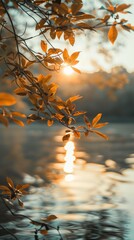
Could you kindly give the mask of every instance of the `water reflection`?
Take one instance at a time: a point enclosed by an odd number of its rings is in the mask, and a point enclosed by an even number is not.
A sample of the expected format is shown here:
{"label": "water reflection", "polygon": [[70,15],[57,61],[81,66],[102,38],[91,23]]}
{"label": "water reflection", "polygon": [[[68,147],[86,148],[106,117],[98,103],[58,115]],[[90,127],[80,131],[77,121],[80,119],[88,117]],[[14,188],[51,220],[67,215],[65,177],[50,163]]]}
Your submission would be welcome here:
{"label": "water reflection", "polygon": [[74,167],[74,162],[76,158],[74,154],[74,148],[75,150],[74,142],[72,141],[68,141],[65,146],[64,148],[66,151],[66,153],[64,159],[66,162],[64,166],[64,172],[67,173],[73,173]]}
{"label": "water reflection", "polygon": [[[83,141],[71,141],[66,144],[64,149],[62,141],[62,132],[59,131],[59,128],[54,128],[47,134],[47,128],[38,126],[30,128],[25,131],[17,128],[13,129],[5,134],[2,129],[1,134],[3,140],[0,144],[1,156],[1,165],[0,172],[2,177],[7,175],[14,178],[16,171],[23,176],[25,182],[32,182],[31,195],[25,196],[25,210],[15,210],[30,216],[35,219],[39,219],[45,215],[54,214],[59,218],[54,224],[60,227],[64,240],[69,239],[73,240],[100,239],[114,240],[121,239],[125,239],[134,240],[133,233],[129,238],[128,230],[132,233],[134,217],[133,206],[134,199],[132,195],[133,187],[133,170],[130,170],[134,163],[134,153],[133,155],[134,138],[132,135],[132,125],[130,133],[125,133],[126,125],[120,130],[120,133],[117,125],[117,134],[111,132],[111,136],[109,142],[94,137],[90,140]],[[33,226],[29,223],[30,229],[26,228],[26,223],[21,220],[15,220],[7,225],[7,215],[4,219],[2,211],[0,222],[10,229],[16,224],[16,234],[20,240],[24,239],[33,240]],[[50,232],[48,236],[45,236],[46,240],[59,240],[59,236],[54,232]],[[10,236],[7,236],[0,230],[0,239],[11,239]],[[45,237],[41,236],[38,239],[43,240]],[[22,231],[23,224],[25,231]],[[14,168],[14,174],[11,173]],[[129,223],[131,220],[131,226]]]}

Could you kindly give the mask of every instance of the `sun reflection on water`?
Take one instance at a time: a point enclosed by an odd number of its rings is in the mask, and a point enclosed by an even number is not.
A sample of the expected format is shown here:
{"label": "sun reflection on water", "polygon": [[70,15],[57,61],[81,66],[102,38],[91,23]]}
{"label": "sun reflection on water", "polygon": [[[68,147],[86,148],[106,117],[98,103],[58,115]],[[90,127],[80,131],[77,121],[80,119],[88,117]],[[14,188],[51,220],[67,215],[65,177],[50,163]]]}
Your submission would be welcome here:
{"label": "sun reflection on water", "polygon": [[75,150],[74,142],[72,141],[68,141],[65,146],[64,149],[66,150],[66,154],[64,158],[65,162],[66,160],[64,167],[64,172],[67,173],[73,173],[74,169],[74,162],[76,158],[74,154],[74,148]]}

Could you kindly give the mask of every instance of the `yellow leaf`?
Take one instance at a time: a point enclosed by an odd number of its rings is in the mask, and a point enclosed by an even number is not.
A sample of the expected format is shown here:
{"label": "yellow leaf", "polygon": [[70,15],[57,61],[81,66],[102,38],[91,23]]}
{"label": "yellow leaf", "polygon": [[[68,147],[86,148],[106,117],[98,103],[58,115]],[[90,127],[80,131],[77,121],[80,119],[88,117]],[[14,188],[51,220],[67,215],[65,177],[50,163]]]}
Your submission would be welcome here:
{"label": "yellow leaf", "polygon": [[98,122],[101,118],[102,117],[102,113],[99,113],[99,115],[98,113],[92,121],[92,125],[91,123],[92,127],[95,127]]}
{"label": "yellow leaf", "polygon": [[114,44],[115,41],[118,35],[118,32],[115,25],[112,25],[109,30],[108,33],[108,37],[111,43]]}
{"label": "yellow leaf", "polygon": [[3,92],[1,92],[0,95],[0,106],[10,106],[16,103],[16,98],[15,100],[14,96],[11,95],[11,94]]}
{"label": "yellow leaf", "polygon": [[44,52],[48,51],[47,50],[47,43],[44,42],[46,41],[41,40],[41,47]]}

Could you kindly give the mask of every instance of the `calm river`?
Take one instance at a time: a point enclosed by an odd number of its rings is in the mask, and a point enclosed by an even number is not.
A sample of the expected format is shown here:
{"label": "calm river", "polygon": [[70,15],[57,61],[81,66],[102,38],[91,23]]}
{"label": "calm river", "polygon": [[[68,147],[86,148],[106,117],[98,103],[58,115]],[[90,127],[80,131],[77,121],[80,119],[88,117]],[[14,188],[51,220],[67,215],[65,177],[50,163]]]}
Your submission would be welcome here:
{"label": "calm river", "polygon": [[[30,193],[23,198],[25,209],[13,209],[18,214],[24,214],[35,220],[39,220],[51,214],[57,215],[57,219],[50,223],[55,227],[59,226],[61,235],[64,240],[72,239],[79,240],[92,240],[96,239],[101,240],[116,240],[120,239],[129,240],[134,240],[134,124],[124,124],[110,124],[104,128],[103,132],[109,136],[108,142],[98,136],[91,135],[88,139],[83,137],[82,140],[72,139],[67,143],[62,143],[62,137],[64,133],[64,129],[59,126],[55,126],[50,128],[42,125],[33,125],[22,128],[15,126],[11,126],[7,129],[1,126],[0,129],[1,134],[0,147],[0,184],[5,184],[5,177],[8,176],[16,183],[30,183]],[[60,240],[61,238],[56,230],[49,230],[47,235],[43,235],[40,231],[35,237],[35,226],[31,224],[28,219],[19,219],[10,215],[3,204],[1,202],[0,213],[0,224],[14,235],[9,234],[4,229],[0,228],[0,239],[39,240]]]}

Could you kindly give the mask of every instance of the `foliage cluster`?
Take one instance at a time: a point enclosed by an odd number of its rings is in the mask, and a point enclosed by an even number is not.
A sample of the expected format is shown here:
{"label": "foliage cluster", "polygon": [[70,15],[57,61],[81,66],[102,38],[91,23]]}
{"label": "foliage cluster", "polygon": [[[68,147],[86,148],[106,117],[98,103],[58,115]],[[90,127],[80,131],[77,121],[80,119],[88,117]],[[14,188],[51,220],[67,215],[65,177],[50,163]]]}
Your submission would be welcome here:
{"label": "foliage cluster", "polygon": [[[83,0],[77,0],[72,1],[68,0],[62,1],[54,0],[30,0],[26,1],[8,0],[0,0],[0,36],[1,40],[0,49],[1,54],[0,57],[1,64],[4,63],[7,68],[5,75],[6,77],[11,79],[14,87],[14,94],[21,96],[26,96],[32,105],[31,109],[33,113],[27,116],[27,123],[29,124],[36,121],[47,122],[48,126],[52,126],[54,122],[58,122],[68,128],[67,132],[62,140],[66,140],[70,137],[70,133],[79,138],[82,131],[87,136],[91,131],[107,139],[107,136],[95,130],[106,125],[107,123],[97,124],[101,117],[101,114],[97,114],[91,123],[86,116],[84,111],[77,111],[74,102],[81,98],[79,95],[70,97],[65,101],[58,96],[57,92],[58,86],[55,82],[51,82],[51,75],[40,74],[38,76],[34,74],[34,66],[38,63],[46,69],[50,71],[57,71],[66,66],[70,66],[75,72],[80,73],[80,70],[74,66],[78,64],[79,51],[69,54],[68,49],[55,48],[53,44],[53,40],[59,40],[60,44],[61,39],[66,41],[73,46],[75,43],[75,36],[77,32],[85,31],[86,30],[92,32],[108,28],[108,38],[112,44],[114,43],[120,30],[127,31],[133,31],[134,27],[125,19],[121,17],[128,12],[128,8],[132,5],[123,3],[119,4],[113,4],[111,0],[106,1],[104,5],[97,11],[102,11],[103,13],[101,18],[91,14],[89,11],[83,11]],[[0,94],[0,122],[6,126],[8,126],[10,120],[19,125],[24,127],[24,122],[19,118],[26,118],[25,114],[11,110],[9,107],[13,105],[16,101],[14,96],[8,93],[2,92]],[[30,44],[31,39],[35,41],[35,42],[40,41],[40,51],[36,51]],[[77,117],[83,115],[84,125],[80,126],[75,125],[77,122]],[[19,25],[19,15],[24,22],[24,31],[20,30]],[[32,21],[32,34],[30,27],[30,21]],[[10,48],[9,43],[13,43],[13,49]]]}

